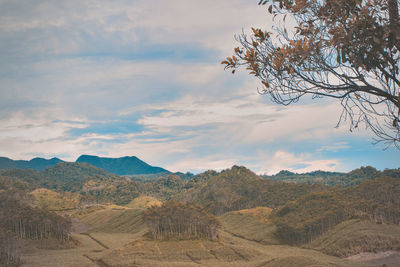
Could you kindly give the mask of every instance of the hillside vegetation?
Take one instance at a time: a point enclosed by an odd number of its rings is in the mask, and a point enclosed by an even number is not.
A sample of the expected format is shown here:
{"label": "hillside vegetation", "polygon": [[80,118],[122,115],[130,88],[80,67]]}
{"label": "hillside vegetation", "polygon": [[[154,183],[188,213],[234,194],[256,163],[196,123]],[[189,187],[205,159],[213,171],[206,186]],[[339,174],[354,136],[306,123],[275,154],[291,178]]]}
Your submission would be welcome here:
{"label": "hillside vegetation", "polygon": [[217,231],[220,224],[218,220],[213,215],[209,214],[201,208],[191,205],[175,202],[167,202],[159,206],[152,206],[144,212],[144,219],[150,231],[151,236],[155,239],[161,239],[165,240],[174,239],[192,239],[203,238],[212,240],[217,238]]}

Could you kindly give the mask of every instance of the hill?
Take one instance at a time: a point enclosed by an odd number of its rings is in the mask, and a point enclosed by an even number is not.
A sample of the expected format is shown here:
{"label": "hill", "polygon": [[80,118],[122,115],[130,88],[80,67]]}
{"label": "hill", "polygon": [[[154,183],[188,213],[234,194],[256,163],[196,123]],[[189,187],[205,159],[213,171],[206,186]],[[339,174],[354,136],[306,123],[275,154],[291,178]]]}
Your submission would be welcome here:
{"label": "hill", "polygon": [[345,221],[335,226],[334,228],[307,245],[305,247],[321,251],[326,254],[341,257],[345,257],[363,252],[376,252],[392,250],[400,250],[400,226],[389,224],[379,224],[369,221],[357,219],[353,219],[351,220]]}
{"label": "hill", "polygon": [[216,215],[220,215],[229,211],[245,209],[260,206],[267,206],[273,208],[277,207],[308,193],[315,191],[327,190],[324,186],[316,184],[303,184],[287,183],[263,179],[245,167],[235,166],[219,173],[217,172],[209,171],[194,177],[187,183],[186,190],[176,196],[175,199],[191,203],[204,207],[210,212]]}
{"label": "hill", "polygon": [[99,168],[101,168],[109,172],[120,175],[129,175],[152,174],[157,174],[162,173],[166,174],[170,173],[170,172],[160,167],[155,167],[148,164],[138,158],[134,156],[130,157],[111,158],[101,157],[89,155],[81,155],[75,162],[82,163],[87,163]]}
{"label": "hill", "polygon": [[76,193],[81,194],[81,202],[110,202],[120,204],[127,204],[138,195],[141,185],[128,179],[108,172],[102,169],[98,168],[86,163],[77,163],[63,162],[38,172],[34,170],[20,170],[16,169],[3,172],[3,176],[9,177],[21,181],[26,182],[31,190],[39,188]]}
{"label": "hill", "polygon": [[0,157],[0,171],[4,170],[19,169],[31,169],[39,171],[51,166],[53,166],[63,161],[57,158],[47,159],[39,158],[35,158],[28,161],[22,160],[13,160],[6,157]]}

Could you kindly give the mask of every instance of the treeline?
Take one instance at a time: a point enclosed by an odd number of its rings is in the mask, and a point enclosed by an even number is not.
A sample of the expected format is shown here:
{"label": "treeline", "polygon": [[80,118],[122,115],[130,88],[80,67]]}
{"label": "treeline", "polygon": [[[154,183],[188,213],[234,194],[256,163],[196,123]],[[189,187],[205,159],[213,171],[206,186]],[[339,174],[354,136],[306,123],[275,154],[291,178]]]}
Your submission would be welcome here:
{"label": "treeline", "polygon": [[22,263],[20,256],[20,250],[19,248],[20,244],[19,240],[15,237],[13,233],[9,232],[4,229],[0,228],[0,266],[20,266]]}
{"label": "treeline", "polygon": [[334,188],[330,191],[316,192],[308,194],[293,201],[287,203],[273,212],[272,218],[277,226],[277,237],[290,244],[296,245],[310,242],[322,234],[328,231],[341,222],[354,218],[359,218],[372,220],[378,223],[387,223],[400,224],[400,179],[387,177],[372,180],[367,180],[356,186],[345,188]]}
{"label": "treeline", "polygon": [[20,258],[17,247],[18,239],[27,238],[35,240],[45,239],[51,237],[55,238],[61,242],[67,242],[70,238],[70,232],[71,224],[70,220],[52,213],[33,206],[33,201],[32,196],[28,194],[26,183],[0,176],[0,243],[2,244],[0,247],[1,262],[7,262],[6,266],[11,265],[16,265],[20,264]]}
{"label": "treeline", "polygon": [[144,213],[144,218],[149,228],[151,234],[154,239],[199,239],[197,238],[213,239],[217,239],[217,230],[219,226],[219,222],[213,215],[209,214],[201,208],[191,205],[175,202],[167,202],[159,207],[154,206],[148,209]]}

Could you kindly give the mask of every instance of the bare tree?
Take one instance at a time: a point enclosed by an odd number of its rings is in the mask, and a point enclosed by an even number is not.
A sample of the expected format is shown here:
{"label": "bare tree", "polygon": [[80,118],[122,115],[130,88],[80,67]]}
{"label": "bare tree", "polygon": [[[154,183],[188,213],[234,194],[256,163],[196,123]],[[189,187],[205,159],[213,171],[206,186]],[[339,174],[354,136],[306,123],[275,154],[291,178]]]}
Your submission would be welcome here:
{"label": "bare tree", "polygon": [[261,81],[262,87],[259,91],[263,94],[269,94],[274,102],[285,105],[297,102],[303,95],[310,95],[314,98],[327,97],[339,99],[343,110],[337,125],[346,120],[350,122],[350,131],[364,124],[372,131],[376,142],[383,142],[388,146],[393,145],[400,149],[400,79],[399,75],[400,55],[400,28],[398,0],[260,0],[259,5],[268,5],[268,12],[281,19],[282,26],[289,20],[295,27],[275,26],[272,32],[252,28],[253,33],[249,36],[244,33],[235,37],[241,46],[235,48],[235,54],[222,62],[226,69],[232,69],[232,73],[241,66],[245,66],[247,70]]}

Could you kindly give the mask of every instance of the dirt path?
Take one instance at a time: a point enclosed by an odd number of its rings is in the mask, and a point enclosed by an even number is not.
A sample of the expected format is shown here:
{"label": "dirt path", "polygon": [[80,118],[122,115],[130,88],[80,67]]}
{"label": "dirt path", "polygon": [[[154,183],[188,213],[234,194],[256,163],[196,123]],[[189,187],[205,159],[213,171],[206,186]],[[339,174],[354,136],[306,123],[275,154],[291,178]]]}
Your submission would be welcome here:
{"label": "dirt path", "polygon": [[106,249],[110,249],[109,247],[97,239],[93,237],[93,236],[88,233],[81,233],[81,235],[85,235],[87,236],[97,243],[101,246]]}

